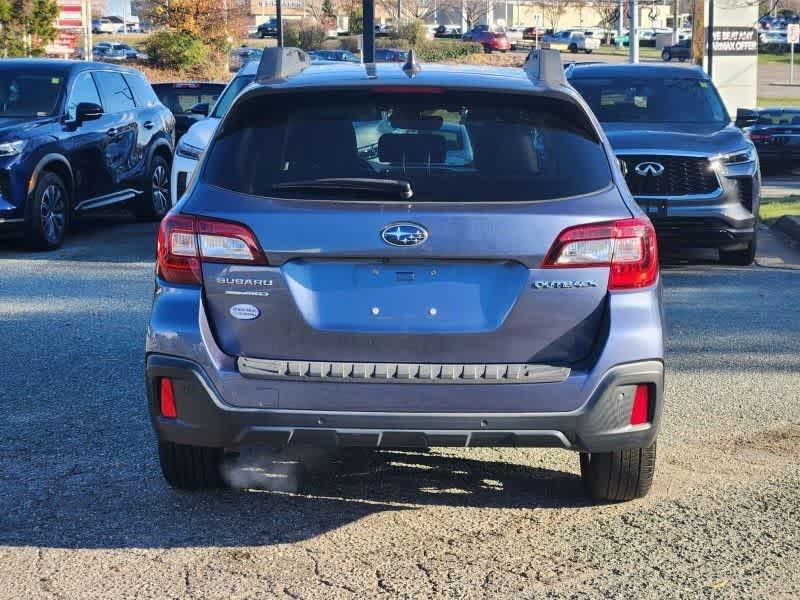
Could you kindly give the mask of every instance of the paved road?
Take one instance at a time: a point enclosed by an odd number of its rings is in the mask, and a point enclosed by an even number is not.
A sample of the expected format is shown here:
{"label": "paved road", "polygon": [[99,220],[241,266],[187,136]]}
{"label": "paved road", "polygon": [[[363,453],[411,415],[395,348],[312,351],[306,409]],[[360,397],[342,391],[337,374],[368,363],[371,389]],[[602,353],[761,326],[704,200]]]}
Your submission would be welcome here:
{"label": "paved road", "polygon": [[494,449],[381,454],[372,458],[317,456],[309,493],[240,492],[187,494],[171,492],[160,478],[144,402],[142,351],[151,285],[154,227],[109,218],[88,223],[56,254],[26,254],[0,243],[0,598],[257,597],[493,597],[688,596],[793,598],[800,595],[800,408],[799,396],[800,334],[798,257],[765,237],[763,262],[786,268],[725,268],[712,265],[675,265],[665,270],[668,353],[668,396],[654,489],[647,499],[623,505],[592,506],[581,498],[576,455],[561,451]]}

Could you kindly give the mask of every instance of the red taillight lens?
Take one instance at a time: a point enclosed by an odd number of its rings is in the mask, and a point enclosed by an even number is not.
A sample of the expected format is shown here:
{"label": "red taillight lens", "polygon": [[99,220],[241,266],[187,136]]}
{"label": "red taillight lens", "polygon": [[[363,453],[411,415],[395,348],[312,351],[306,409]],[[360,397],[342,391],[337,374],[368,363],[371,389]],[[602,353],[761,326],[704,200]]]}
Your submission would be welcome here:
{"label": "red taillight lens", "polygon": [[166,418],[177,418],[177,413],[172,382],[169,378],[161,378],[160,383],[160,411],[162,416]]}
{"label": "red taillight lens", "polygon": [[246,226],[240,224],[181,215],[168,214],[162,221],[158,236],[157,267],[158,276],[170,283],[189,284],[202,284],[201,262],[217,262],[241,264],[266,264],[266,260],[254,235]]}
{"label": "red taillight lens", "polygon": [[656,282],[658,275],[658,255],[655,232],[648,218],[633,218],[622,220],[579,226],[566,229],[559,236],[548,253],[542,268],[566,268],[610,266],[608,289],[613,291],[646,287]]}
{"label": "red taillight lens", "polygon": [[202,280],[201,268],[197,250],[195,231],[195,217],[168,214],[162,221],[159,229],[157,247],[157,270],[158,276],[168,282],[183,284],[200,284]]}
{"label": "red taillight lens", "polygon": [[771,138],[771,134],[758,133],[749,133],[748,136],[752,142],[763,142],[768,140]]}
{"label": "red taillight lens", "polygon": [[639,384],[636,389],[634,400],[631,412],[630,425],[641,425],[649,422],[650,408],[650,386],[643,384]]}

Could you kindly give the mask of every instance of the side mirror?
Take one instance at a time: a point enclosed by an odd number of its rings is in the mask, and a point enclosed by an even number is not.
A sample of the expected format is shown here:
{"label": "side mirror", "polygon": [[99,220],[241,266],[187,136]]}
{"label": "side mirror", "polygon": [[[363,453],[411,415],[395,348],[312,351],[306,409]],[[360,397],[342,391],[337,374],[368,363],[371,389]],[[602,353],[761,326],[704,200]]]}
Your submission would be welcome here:
{"label": "side mirror", "polygon": [[189,112],[197,115],[208,116],[209,108],[209,103],[198,103],[194,105],[190,108]]}
{"label": "side mirror", "polygon": [[103,108],[98,104],[87,102],[82,102],[77,105],[75,113],[75,122],[78,124],[88,121],[99,119],[103,114]]}
{"label": "side mirror", "polygon": [[748,127],[755,124],[758,119],[759,115],[758,111],[748,109],[738,108],[736,116],[735,125],[740,128]]}

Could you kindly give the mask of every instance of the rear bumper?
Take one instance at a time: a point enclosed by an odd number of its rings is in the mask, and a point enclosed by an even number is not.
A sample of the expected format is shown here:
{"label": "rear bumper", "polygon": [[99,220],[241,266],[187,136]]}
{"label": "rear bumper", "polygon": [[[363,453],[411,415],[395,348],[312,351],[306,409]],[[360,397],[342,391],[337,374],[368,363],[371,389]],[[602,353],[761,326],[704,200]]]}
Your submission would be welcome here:
{"label": "rear bumper", "polygon": [[[579,409],[568,412],[401,412],[263,409],[236,407],[226,402],[202,367],[190,360],[159,354],[147,356],[146,371],[149,406],[152,423],[159,439],[183,444],[232,448],[253,445],[266,445],[277,449],[291,443],[319,446],[416,447],[443,446],[495,446],[556,447],[593,452],[600,452],[629,447],[648,447],[655,439],[660,423],[663,401],[663,362],[655,360],[618,365],[607,372]],[[649,424],[630,426],[629,421],[636,384],[650,385],[651,416]],[[162,377],[172,378],[178,418],[170,419],[160,416],[159,383]],[[436,393],[453,393],[453,387],[428,386],[400,386],[410,394],[418,394],[420,387],[437,388]],[[302,383],[307,393],[323,392],[325,383]],[[517,393],[525,397],[536,384],[516,384]],[[385,386],[378,384],[367,384],[377,396],[384,393]],[[241,385],[260,385],[268,392],[269,382],[240,381]],[[332,384],[345,389],[362,388],[365,384]],[[492,406],[487,385],[487,400],[482,406]]]}

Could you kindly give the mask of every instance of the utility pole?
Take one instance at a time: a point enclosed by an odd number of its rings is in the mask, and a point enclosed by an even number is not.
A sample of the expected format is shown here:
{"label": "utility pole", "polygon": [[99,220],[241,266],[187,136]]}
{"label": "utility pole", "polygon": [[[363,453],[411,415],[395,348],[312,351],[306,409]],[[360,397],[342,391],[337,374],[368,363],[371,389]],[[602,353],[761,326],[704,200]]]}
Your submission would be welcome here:
{"label": "utility pole", "polygon": [[362,38],[362,63],[367,64],[371,64],[375,62],[375,38],[374,15],[375,6],[374,5],[375,0],[363,0],[363,15]]}
{"label": "utility pole", "polygon": [[639,49],[638,26],[638,0],[630,0],[631,12],[630,17],[629,40],[629,62],[633,64],[639,63]]}
{"label": "utility pole", "polygon": [[624,15],[624,9],[623,0],[617,0],[617,28],[615,40],[615,44],[617,48],[622,48],[623,44],[622,39],[622,34]]}
{"label": "utility pole", "polygon": [[673,0],[672,4],[673,22],[673,28],[672,44],[678,44],[679,40],[678,9],[679,11],[678,0]]}
{"label": "utility pole", "polygon": [[713,81],[713,60],[714,52],[713,45],[714,13],[714,0],[709,0],[707,46],[707,72],[709,76]]}
{"label": "utility pole", "polygon": [[275,0],[276,6],[277,38],[277,47],[283,47],[284,43],[283,33],[282,14],[282,4],[281,0]]}

